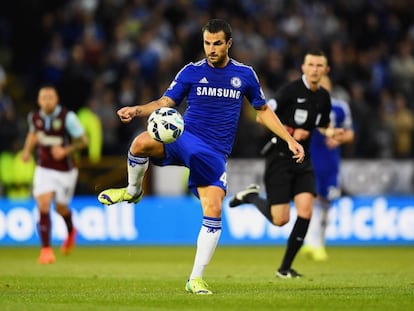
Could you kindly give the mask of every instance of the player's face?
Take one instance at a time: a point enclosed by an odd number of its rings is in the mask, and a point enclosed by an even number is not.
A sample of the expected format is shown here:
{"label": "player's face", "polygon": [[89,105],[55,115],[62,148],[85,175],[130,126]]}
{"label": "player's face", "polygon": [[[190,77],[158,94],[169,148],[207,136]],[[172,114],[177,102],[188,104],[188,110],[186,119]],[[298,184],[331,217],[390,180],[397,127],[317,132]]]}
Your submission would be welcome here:
{"label": "player's face", "polygon": [[51,88],[43,88],[39,91],[38,98],[38,104],[42,111],[47,115],[53,113],[58,103],[58,96],[55,89]]}
{"label": "player's face", "polygon": [[312,89],[315,89],[318,85],[321,79],[328,71],[327,59],[323,56],[311,55],[306,55],[304,61],[302,65],[302,70],[305,76],[306,80]]}
{"label": "player's face", "polygon": [[211,33],[205,30],[203,34],[204,46],[204,51],[207,58],[209,64],[214,67],[222,67],[226,66],[229,58],[228,56],[228,52],[232,42],[231,38],[227,43],[225,37],[225,32],[221,31],[217,33]]}

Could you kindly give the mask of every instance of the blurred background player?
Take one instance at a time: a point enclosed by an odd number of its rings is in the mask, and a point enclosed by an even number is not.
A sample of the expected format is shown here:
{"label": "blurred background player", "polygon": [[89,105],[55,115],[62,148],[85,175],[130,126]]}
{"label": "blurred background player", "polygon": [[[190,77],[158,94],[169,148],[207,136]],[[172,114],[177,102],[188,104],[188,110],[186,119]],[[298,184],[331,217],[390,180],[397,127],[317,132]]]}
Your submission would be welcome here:
{"label": "blurred background player", "polygon": [[197,248],[193,268],[185,287],[186,292],[197,294],[213,294],[203,279],[203,274],[215,251],[222,229],[222,205],[227,189],[226,164],[233,145],[243,100],[245,96],[257,112],[258,116],[269,129],[287,142],[286,148],[290,158],[294,157],[294,161],[303,161],[304,153],[302,146],[292,138],[272,110],[268,106],[257,76],[252,68],[230,58],[228,53],[233,42],[231,26],[225,21],[220,19],[211,19],[202,29],[205,58],[195,63],[189,63],[180,70],[162,97],[146,104],[121,108],[118,112],[121,121],[128,123],[134,118],[148,116],[157,108],[177,106],[186,98],[188,107],[183,115],[185,127],[183,134],[173,143],[166,144],[156,141],[145,131],[134,138],[128,152],[128,187],[103,190],[98,196],[99,202],[108,205],[124,201],[137,204],[143,196],[141,184],[150,160],[158,166],[177,165],[189,168],[188,188],[200,199],[203,215],[202,222],[197,241]]}
{"label": "blurred background player", "polygon": [[28,160],[33,150],[37,147],[36,157],[37,161],[33,183],[33,193],[39,212],[39,231],[42,247],[38,260],[38,264],[49,264],[54,262],[55,258],[51,243],[51,224],[50,209],[53,201],[57,212],[63,217],[69,235],[61,247],[62,254],[67,254],[71,251],[75,244],[76,230],[73,225],[71,211],[68,206],[74,194],[78,175],[78,171],[73,158],[74,152],[87,147],[88,142],[84,130],[75,113],[59,105],[59,97],[55,87],[48,85],[39,89],[37,101],[40,109],[30,113],[28,117],[29,128],[22,155],[24,161]]}
{"label": "blurred background player", "polygon": [[268,106],[272,108],[293,137],[301,143],[306,153],[305,159],[301,164],[291,160],[286,144],[277,137],[273,137],[265,147],[262,153],[265,157],[265,171],[264,178],[266,189],[266,199],[259,196],[259,189],[258,185],[252,185],[236,194],[230,201],[230,207],[234,207],[244,203],[254,204],[263,215],[272,223],[277,226],[282,226],[288,223],[290,218],[290,204],[293,199],[297,212],[297,218],[288,239],[287,247],[280,266],[275,273],[278,278],[299,278],[303,276],[291,267],[296,255],[302,246],[311,219],[314,200],[316,193],[315,176],[309,152],[309,146],[312,131],[317,128],[323,135],[331,137],[340,137],[343,130],[329,128],[330,120],[331,102],[329,93],[319,86],[320,80],[329,70],[327,57],[322,50],[312,50],[305,54],[301,68],[303,73],[302,77],[286,84],[277,91],[273,99],[268,101]]}
{"label": "blurred background player", "polygon": [[[311,157],[315,172],[317,191],[317,197],[315,201],[313,213],[307,234],[301,252],[316,261],[323,261],[329,259],[325,247],[325,234],[328,221],[328,212],[333,200],[338,199],[341,194],[341,189],[339,183],[339,177],[341,150],[340,145],[346,143],[351,143],[354,139],[354,133],[351,112],[348,103],[344,101],[331,96],[331,103],[332,105],[330,117],[332,127],[337,128],[341,128],[345,131],[340,138],[327,137],[323,135],[318,131],[313,131],[310,148]],[[330,78],[325,75],[320,82],[320,86],[324,87],[332,95],[332,84]]]}

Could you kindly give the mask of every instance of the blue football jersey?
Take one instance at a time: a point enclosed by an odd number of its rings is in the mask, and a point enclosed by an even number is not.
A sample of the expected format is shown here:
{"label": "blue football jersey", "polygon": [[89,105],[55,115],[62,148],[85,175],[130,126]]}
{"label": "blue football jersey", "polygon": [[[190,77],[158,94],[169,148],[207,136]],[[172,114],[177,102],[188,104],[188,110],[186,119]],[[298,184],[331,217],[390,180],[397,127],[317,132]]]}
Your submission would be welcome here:
{"label": "blue football jersey", "polygon": [[[311,156],[314,167],[317,172],[322,171],[331,171],[335,172],[339,170],[340,154],[340,148],[330,149],[325,145],[326,137],[317,130],[314,130],[311,141],[311,146],[310,148]],[[335,98],[331,98],[332,105],[330,119],[333,126],[337,128],[352,129],[353,125],[352,118],[349,106],[346,102]]]}
{"label": "blue football jersey", "polygon": [[259,83],[258,77],[251,67],[231,59],[225,68],[214,68],[208,65],[207,59],[194,63],[189,63],[180,70],[164,94],[174,100],[178,106],[186,98],[187,105],[184,117],[185,131],[190,132],[201,139],[214,150],[229,155],[232,150],[243,100],[244,95],[254,107],[260,107],[266,103],[265,97]]}

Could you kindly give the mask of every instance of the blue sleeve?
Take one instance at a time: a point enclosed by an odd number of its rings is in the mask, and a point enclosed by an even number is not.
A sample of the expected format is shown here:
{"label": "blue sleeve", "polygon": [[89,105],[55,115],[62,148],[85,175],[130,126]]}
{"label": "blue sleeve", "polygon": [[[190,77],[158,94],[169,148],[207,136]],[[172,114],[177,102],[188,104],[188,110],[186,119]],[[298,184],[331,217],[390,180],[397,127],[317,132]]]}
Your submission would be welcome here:
{"label": "blue sleeve", "polygon": [[344,102],[343,103],[343,108],[345,116],[344,119],[342,126],[344,129],[348,129],[353,130],[353,121],[351,112],[348,103]]}
{"label": "blue sleeve", "polygon": [[172,99],[176,104],[178,106],[188,94],[191,85],[188,81],[187,83],[185,78],[187,74],[188,69],[187,71],[188,66],[186,66],[180,70],[165,92],[164,95]]}
{"label": "blue sleeve", "polygon": [[32,120],[33,116],[33,112],[30,112],[28,115],[27,119],[28,125],[28,131],[31,133],[35,132],[35,127]]}
{"label": "blue sleeve", "polygon": [[256,108],[262,107],[266,102],[265,96],[263,91],[260,85],[257,75],[253,69],[253,68],[249,67],[250,69],[251,74],[249,78],[250,84],[249,82],[249,87],[246,92],[246,97],[250,102],[253,107]]}
{"label": "blue sleeve", "polygon": [[78,138],[84,135],[84,129],[75,113],[73,111],[69,111],[66,116],[66,122],[65,120],[66,125],[66,129],[73,138]]}

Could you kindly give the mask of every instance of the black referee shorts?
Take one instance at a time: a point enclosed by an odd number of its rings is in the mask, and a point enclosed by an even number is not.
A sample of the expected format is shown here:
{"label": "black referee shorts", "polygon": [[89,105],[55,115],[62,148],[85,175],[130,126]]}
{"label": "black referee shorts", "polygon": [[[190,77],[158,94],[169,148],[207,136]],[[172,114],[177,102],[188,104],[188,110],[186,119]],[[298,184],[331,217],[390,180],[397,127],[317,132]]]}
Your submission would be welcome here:
{"label": "black referee shorts", "polygon": [[295,195],[306,192],[311,193],[316,196],[316,181],[313,167],[310,158],[306,158],[302,163],[296,163],[292,156],[273,150],[266,155],[264,180],[268,202],[272,205],[288,203],[293,199]]}

